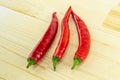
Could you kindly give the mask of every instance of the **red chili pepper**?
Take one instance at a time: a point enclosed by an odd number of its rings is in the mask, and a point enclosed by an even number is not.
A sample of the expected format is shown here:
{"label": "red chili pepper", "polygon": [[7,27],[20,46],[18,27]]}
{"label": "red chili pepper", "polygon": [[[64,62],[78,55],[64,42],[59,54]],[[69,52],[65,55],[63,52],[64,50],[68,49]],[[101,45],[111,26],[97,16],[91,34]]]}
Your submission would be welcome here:
{"label": "red chili pepper", "polygon": [[72,69],[73,69],[83,61],[84,61],[88,54],[90,49],[90,34],[85,23],[84,23],[80,17],[79,17],[72,11],[71,13],[73,18],[76,25],[77,30],[78,34],[79,42],[78,48],[74,56],[74,63],[72,67]]}
{"label": "red chili pepper", "polygon": [[56,49],[52,58],[53,63],[54,71],[56,70],[56,64],[59,62],[63,55],[65,51],[69,41],[69,38],[70,34],[68,22],[70,14],[71,14],[71,8],[70,6],[66,13],[62,21],[61,27],[62,29],[61,30],[61,34],[59,42]]}
{"label": "red chili pepper", "polygon": [[28,63],[27,68],[29,68],[29,66],[33,65],[37,63],[38,63],[39,60],[44,56],[46,52],[49,48],[52,43],[57,32],[58,26],[58,20],[56,14],[56,12],[54,12],[52,16],[52,20],[46,32],[43,37],[35,48],[31,53],[28,59]]}

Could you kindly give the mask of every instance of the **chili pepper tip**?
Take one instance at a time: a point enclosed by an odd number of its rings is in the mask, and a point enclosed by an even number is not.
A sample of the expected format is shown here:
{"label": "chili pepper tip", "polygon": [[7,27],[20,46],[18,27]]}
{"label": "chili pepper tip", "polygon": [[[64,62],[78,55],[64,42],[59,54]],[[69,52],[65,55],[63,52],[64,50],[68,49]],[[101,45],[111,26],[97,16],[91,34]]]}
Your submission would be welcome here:
{"label": "chili pepper tip", "polygon": [[33,59],[28,59],[28,65],[25,67],[28,68],[32,65],[34,65],[36,61]]}
{"label": "chili pepper tip", "polygon": [[74,62],[72,67],[71,68],[72,70],[82,62],[79,58],[74,58]]}
{"label": "chili pepper tip", "polygon": [[59,58],[54,56],[53,57],[52,59],[53,63],[53,68],[55,72],[56,70],[56,66],[59,61]]}

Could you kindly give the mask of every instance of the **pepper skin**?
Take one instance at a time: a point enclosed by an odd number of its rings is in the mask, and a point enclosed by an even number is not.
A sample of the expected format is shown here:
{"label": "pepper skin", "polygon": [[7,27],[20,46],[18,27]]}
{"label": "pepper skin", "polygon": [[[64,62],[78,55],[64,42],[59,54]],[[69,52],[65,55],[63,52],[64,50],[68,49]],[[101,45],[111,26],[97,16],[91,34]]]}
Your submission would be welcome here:
{"label": "pepper skin", "polygon": [[42,59],[46,52],[49,48],[53,41],[57,32],[58,26],[58,20],[56,14],[56,13],[55,11],[52,15],[52,19],[50,24],[47,30],[42,38],[35,48],[31,53],[28,59],[27,58],[28,64],[26,67],[29,68],[30,66],[35,64],[39,62],[40,60],[41,59]]}
{"label": "pepper skin", "polygon": [[70,32],[68,23],[69,17],[71,13],[71,8],[70,6],[66,13],[63,19],[62,20],[61,29],[62,27],[61,32],[61,34],[60,39],[57,46],[52,58],[54,71],[56,70],[56,65],[61,59],[62,58],[65,51],[68,45],[69,41]]}
{"label": "pepper skin", "polygon": [[71,13],[73,18],[76,25],[77,30],[78,34],[79,43],[78,48],[74,56],[74,61],[73,65],[71,69],[75,69],[74,68],[85,60],[89,52],[90,48],[90,34],[88,30],[86,25],[80,17],[79,17],[72,11]]}

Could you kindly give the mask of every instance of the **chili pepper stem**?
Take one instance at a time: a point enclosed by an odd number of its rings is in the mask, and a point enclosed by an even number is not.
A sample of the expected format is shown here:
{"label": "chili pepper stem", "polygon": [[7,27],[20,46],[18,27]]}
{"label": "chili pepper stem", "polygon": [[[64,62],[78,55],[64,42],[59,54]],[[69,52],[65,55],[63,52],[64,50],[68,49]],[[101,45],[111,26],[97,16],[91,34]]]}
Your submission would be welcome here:
{"label": "chili pepper stem", "polygon": [[53,57],[52,59],[53,63],[53,68],[55,72],[56,70],[56,66],[59,61],[59,58],[54,56]]}
{"label": "chili pepper stem", "polygon": [[74,58],[74,62],[72,67],[70,68],[73,69],[77,66],[83,62],[78,58]]}
{"label": "chili pepper stem", "polygon": [[27,68],[31,67],[30,66],[35,64],[37,62],[33,59],[28,59],[28,65],[25,67]]}

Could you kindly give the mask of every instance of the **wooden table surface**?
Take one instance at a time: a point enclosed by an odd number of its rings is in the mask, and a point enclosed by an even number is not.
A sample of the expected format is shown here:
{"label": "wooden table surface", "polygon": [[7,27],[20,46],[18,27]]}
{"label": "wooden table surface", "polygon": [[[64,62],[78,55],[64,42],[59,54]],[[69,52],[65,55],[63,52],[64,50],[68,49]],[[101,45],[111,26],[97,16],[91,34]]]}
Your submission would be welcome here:
{"label": "wooden table surface", "polygon": [[[120,80],[120,5],[119,0],[84,0],[64,0],[60,1],[54,0],[51,1],[49,0],[0,0],[0,80]],[[61,27],[60,29],[61,24],[60,23],[66,11],[71,4],[73,10],[84,20],[87,25],[91,35],[91,46],[89,54],[87,58],[84,63],[83,63],[78,67],[73,70],[70,69],[72,65],[73,61],[73,57],[78,45],[78,40],[75,25],[71,17],[69,22],[70,26],[70,42],[63,58],[59,64],[57,65],[57,69],[55,73],[53,70],[52,61],[51,59],[58,42],[60,35]],[[44,58],[35,66],[33,66],[28,69],[26,69],[27,62],[27,58],[29,54],[34,47],[41,38],[46,30],[50,22],[51,18],[51,14],[56,11],[59,19],[59,28],[57,34],[53,43],[49,50],[47,52]]]}

